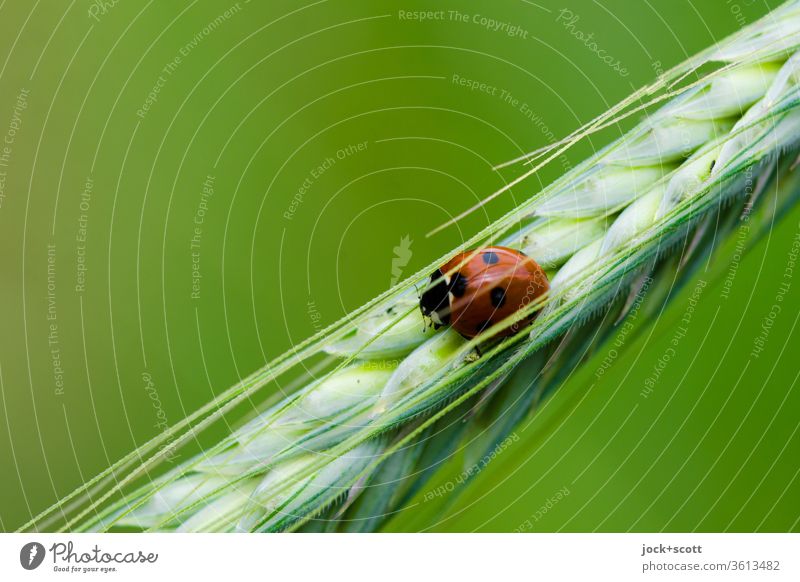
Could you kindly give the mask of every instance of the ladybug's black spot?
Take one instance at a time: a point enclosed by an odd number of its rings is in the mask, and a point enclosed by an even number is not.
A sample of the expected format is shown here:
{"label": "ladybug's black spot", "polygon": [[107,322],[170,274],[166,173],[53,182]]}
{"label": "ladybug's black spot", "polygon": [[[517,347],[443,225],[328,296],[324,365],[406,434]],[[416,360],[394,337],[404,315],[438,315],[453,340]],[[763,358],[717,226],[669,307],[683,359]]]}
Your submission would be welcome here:
{"label": "ladybug's black spot", "polygon": [[495,264],[499,262],[499,257],[496,252],[491,251],[487,251],[482,254],[482,258],[485,264],[490,265]]}
{"label": "ladybug's black spot", "polygon": [[500,287],[494,287],[490,292],[490,298],[492,306],[496,308],[500,308],[504,305],[506,298],[505,290]]}
{"label": "ladybug's black spot", "polygon": [[490,327],[493,323],[489,320],[486,320],[486,321],[479,323],[475,326],[475,330],[479,333]]}
{"label": "ladybug's black spot", "polygon": [[448,324],[450,319],[449,292],[448,285],[446,285],[440,269],[431,274],[430,282],[420,298],[420,307],[423,314],[428,317],[436,313],[441,324]]}
{"label": "ladybug's black spot", "polygon": [[468,280],[461,273],[457,272],[453,274],[450,284],[450,292],[456,297],[462,297],[466,291]]}

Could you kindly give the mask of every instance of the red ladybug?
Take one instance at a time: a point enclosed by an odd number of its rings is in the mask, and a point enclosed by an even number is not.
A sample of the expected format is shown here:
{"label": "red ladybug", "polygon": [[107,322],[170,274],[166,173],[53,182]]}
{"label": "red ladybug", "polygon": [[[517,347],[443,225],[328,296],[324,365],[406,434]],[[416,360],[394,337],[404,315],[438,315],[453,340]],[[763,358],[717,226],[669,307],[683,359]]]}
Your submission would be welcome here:
{"label": "red ladybug", "polygon": [[[532,259],[523,253],[509,248],[496,246],[461,253],[443,265],[431,275],[430,282],[421,296],[420,305],[423,314],[431,319],[436,328],[448,324],[466,338],[474,337],[487,328],[503,320],[529,304],[549,289],[549,283],[543,269]],[[531,322],[535,314],[497,333],[497,337],[512,335]]]}

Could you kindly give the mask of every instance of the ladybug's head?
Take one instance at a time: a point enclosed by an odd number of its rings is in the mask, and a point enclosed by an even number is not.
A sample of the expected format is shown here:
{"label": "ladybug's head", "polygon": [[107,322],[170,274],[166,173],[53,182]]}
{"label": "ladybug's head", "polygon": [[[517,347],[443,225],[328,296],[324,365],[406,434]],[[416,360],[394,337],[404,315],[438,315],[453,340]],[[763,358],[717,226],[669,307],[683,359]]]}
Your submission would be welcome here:
{"label": "ladybug's head", "polygon": [[433,321],[435,327],[449,324],[450,320],[450,314],[449,287],[443,275],[441,270],[437,269],[430,277],[430,281],[423,292],[420,299],[420,306],[422,313]]}

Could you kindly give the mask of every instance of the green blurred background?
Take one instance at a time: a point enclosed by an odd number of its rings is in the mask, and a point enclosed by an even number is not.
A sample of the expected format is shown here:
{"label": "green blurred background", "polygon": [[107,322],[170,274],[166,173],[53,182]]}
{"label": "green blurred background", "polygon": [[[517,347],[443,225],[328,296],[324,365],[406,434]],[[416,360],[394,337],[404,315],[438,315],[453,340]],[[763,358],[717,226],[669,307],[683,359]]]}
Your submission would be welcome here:
{"label": "green blurred background", "polygon": [[[394,248],[410,240],[405,277],[431,262],[629,126],[621,125],[588,139],[565,158],[439,235],[424,235],[519,174],[519,167],[493,172],[492,165],[553,142],[591,119],[668,68],[766,13],[777,2],[756,0],[630,0],[387,2],[361,0],[200,2],[66,1],[0,2],[0,133],[11,137],[0,214],[0,468],[0,529],[12,530],[103,468],[209,400],[246,374],[384,290],[393,282]],[[784,531],[800,529],[800,454],[797,340],[798,288],[789,288],[777,318],[769,317],[800,222],[800,209],[793,211],[761,241],[743,241],[746,255],[739,263],[733,240],[696,279],[706,282],[686,334],[647,399],[640,394],[690,305],[692,281],[648,332],[626,344],[603,375],[595,374],[608,352],[603,350],[515,432],[515,443],[488,465],[458,498],[418,499],[388,524],[394,531]],[[455,458],[430,485],[447,488],[463,468]],[[749,356],[766,318],[772,323],[761,357]],[[606,64],[576,33],[586,36],[619,65]],[[739,268],[727,295],[722,281],[735,257]],[[411,13],[442,10],[437,19],[413,19]]]}

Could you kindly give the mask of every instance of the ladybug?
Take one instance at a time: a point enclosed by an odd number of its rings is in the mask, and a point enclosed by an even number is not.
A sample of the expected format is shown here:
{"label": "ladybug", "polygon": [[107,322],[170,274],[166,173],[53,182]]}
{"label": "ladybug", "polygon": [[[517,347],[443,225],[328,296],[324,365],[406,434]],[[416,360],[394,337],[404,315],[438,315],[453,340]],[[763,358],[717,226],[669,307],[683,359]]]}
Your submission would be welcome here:
{"label": "ladybug", "polygon": [[[526,306],[549,289],[549,282],[543,269],[532,259],[523,253],[507,247],[494,246],[460,253],[434,272],[420,299],[421,312],[432,321],[435,328],[450,325],[465,338],[472,338],[486,329],[512,315],[518,310]],[[520,321],[497,333],[498,337],[511,335],[532,321],[535,313],[528,318]]]}

